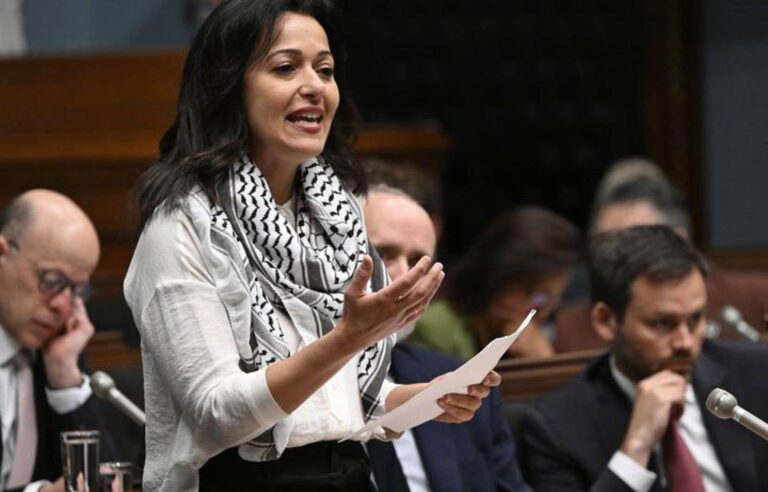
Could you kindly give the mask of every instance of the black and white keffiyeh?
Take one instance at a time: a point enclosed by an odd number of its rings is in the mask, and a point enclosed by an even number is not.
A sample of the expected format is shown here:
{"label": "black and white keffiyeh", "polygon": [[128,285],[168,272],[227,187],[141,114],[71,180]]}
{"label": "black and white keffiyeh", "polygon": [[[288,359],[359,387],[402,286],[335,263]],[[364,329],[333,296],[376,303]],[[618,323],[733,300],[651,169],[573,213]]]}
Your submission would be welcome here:
{"label": "black and white keffiyeh", "polygon": [[[359,204],[346,190],[330,166],[320,159],[311,159],[300,164],[294,196],[296,205],[296,224],[290,224],[279,212],[262,172],[246,156],[232,168],[229,179],[217,189],[220,205],[212,205],[211,241],[234,238],[243,260],[250,292],[251,312],[251,328],[248,347],[239,346],[240,366],[244,372],[253,372],[291,355],[285,336],[276,316],[275,308],[288,314],[305,344],[311,343],[330,331],[342,316],[344,290],[369,249]],[[365,421],[380,412],[378,396],[388,368],[393,339],[389,337],[369,347],[360,354],[357,362],[358,382]],[[240,447],[240,456],[255,461],[267,461],[279,458],[272,429]],[[379,260],[374,263],[374,290],[380,288],[386,280],[383,263]]]}

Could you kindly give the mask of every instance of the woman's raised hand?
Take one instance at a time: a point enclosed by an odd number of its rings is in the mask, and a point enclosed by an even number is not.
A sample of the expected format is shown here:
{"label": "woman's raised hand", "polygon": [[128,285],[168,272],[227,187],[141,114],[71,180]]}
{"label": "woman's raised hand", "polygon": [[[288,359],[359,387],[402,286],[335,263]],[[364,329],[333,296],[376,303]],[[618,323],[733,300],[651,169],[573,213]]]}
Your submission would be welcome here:
{"label": "woman's raised hand", "polygon": [[334,330],[342,332],[347,342],[358,350],[367,346],[395,332],[404,326],[416,320],[423,314],[444,278],[442,263],[435,263],[427,256],[423,257],[413,268],[386,287],[376,292],[366,292],[366,286],[371,276],[373,268],[372,259],[366,255],[345,292],[344,311],[341,321]]}

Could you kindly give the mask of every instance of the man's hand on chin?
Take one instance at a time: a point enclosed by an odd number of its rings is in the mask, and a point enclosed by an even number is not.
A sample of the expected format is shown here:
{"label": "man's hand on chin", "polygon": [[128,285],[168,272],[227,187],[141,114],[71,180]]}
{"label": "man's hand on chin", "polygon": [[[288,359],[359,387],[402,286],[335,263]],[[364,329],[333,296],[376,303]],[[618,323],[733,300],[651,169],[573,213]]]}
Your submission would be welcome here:
{"label": "man's hand on chin", "polygon": [[76,299],[72,315],[66,320],[62,332],[50,340],[42,347],[41,351],[45,361],[48,385],[53,389],[61,389],[81,385],[82,377],[78,364],[79,357],[94,332],[94,328],[88,317],[82,299]]}
{"label": "man's hand on chin", "polygon": [[682,409],[687,382],[685,378],[679,374],[667,369],[659,372],[637,383],[637,393],[629,426],[620,450],[642,466],[647,467],[653,447],[661,440],[667,427],[672,409],[675,405]]}

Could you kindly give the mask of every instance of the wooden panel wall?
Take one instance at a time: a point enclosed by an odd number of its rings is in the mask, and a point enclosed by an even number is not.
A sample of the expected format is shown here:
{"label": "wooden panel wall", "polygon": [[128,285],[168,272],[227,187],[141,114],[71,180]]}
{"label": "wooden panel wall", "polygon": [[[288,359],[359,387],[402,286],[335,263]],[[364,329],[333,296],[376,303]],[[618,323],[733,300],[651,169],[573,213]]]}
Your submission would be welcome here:
{"label": "wooden panel wall", "polygon": [[111,298],[120,296],[120,283],[130,257],[134,240],[135,219],[128,207],[132,186],[142,169],[156,155],[157,141],[172,117],[182,59],[181,54],[158,54],[149,56],[125,55],[16,59],[0,61],[0,131],[0,202],[4,204],[11,197],[29,188],[44,187],[61,191],[79,203],[96,224],[103,246],[102,259],[93,279],[97,294]]}

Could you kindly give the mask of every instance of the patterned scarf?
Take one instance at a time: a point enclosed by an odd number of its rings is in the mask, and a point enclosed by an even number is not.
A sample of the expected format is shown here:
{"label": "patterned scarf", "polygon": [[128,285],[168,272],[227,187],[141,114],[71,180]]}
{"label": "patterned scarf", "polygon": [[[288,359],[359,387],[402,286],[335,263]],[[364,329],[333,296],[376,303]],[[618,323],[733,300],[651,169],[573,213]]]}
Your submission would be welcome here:
{"label": "patterned scarf", "polygon": [[[308,345],[330,331],[340,319],[343,309],[343,292],[365,254],[371,254],[362,221],[362,212],[356,199],[346,190],[330,166],[320,159],[312,159],[300,164],[295,192],[296,210],[296,224],[291,224],[279,213],[266,181],[257,166],[245,157],[232,168],[229,180],[218,188],[220,205],[212,208],[212,240],[223,237],[235,239],[241,254],[250,291],[251,311],[251,329],[248,347],[239,346],[240,366],[244,372],[254,372],[291,355],[284,332],[277,319],[275,309],[288,313],[304,343]],[[388,337],[365,349],[357,358],[358,382],[365,422],[380,412],[378,397],[388,366],[394,337]],[[240,447],[240,456],[253,461],[267,461],[279,458],[280,453],[275,446],[273,428]],[[372,255],[375,260],[371,289],[378,290],[386,281],[385,267],[377,255]]]}

